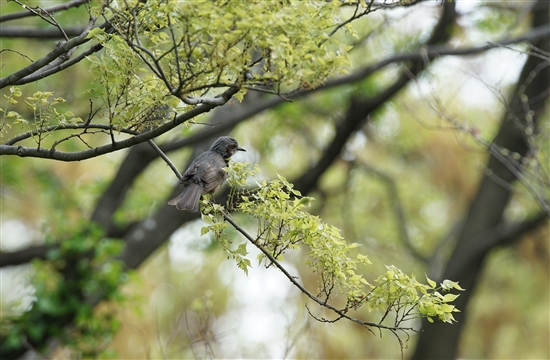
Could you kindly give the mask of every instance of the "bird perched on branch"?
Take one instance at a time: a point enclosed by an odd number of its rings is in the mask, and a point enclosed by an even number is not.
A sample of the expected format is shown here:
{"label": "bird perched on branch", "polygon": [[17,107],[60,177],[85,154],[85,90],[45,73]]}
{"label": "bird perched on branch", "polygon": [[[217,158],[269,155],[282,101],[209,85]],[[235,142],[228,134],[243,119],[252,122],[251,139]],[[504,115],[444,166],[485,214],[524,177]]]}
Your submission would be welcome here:
{"label": "bird perched on branch", "polygon": [[201,195],[214,193],[223,183],[226,179],[227,173],[222,169],[227,166],[229,158],[239,151],[246,151],[244,148],[240,147],[234,138],[227,136],[222,136],[215,141],[209,150],[199,155],[192,163],[182,176],[181,183],[186,186],[185,190],[179,195],[168,202],[169,205],[175,205],[178,210],[187,210],[191,212],[199,212],[199,203]]}

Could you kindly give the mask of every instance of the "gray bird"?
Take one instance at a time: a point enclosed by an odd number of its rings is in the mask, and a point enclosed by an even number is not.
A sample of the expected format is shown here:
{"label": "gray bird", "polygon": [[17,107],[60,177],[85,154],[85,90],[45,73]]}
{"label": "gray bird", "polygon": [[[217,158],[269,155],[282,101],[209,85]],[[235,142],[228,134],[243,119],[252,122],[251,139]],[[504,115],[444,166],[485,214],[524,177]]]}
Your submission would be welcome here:
{"label": "gray bird", "polygon": [[243,148],[238,146],[237,142],[234,138],[227,136],[222,136],[215,141],[209,150],[199,155],[192,163],[182,176],[181,183],[187,186],[185,190],[179,195],[168,202],[169,205],[175,205],[178,210],[187,210],[191,212],[198,212],[200,198],[202,194],[212,194],[221,186],[226,179],[227,175],[223,168],[227,166],[229,158],[239,151],[247,151]]}

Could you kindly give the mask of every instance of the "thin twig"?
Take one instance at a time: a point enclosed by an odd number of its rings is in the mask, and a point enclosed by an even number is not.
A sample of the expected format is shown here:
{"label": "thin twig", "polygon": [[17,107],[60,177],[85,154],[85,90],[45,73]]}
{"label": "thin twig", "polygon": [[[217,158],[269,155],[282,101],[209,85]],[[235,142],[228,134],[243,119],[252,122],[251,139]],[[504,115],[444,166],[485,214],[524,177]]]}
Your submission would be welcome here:
{"label": "thin twig", "polygon": [[413,245],[407,230],[407,223],[404,209],[400,199],[397,187],[394,180],[389,176],[383,172],[376,169],[366,164],[356,164],[357,167],[377,177],[384,182],[387,188],[387,192],[390,198],[391,203],[398,222],[398,226],[401,240],[411,254],[417,259],[426,264],[428,263],[428,258],[420,253]]}
{"label": "thin twig", "polygon": [[176,167],[162,150],[155,144],[153,140],[148,140],[148,142],[153,148],[167,164],[172,170],[175,173],[179,180],[181,180],[183,176],[181,174]]}
{"label": "thin twig", "polygon": [[[40,9],[50,14],[56,12],[69,9],[73,7],[77,7],[89,1],[90,0],[72,0],[74,1],[69,1],[65,3],[53,6],[49,8]],[[35,15],[33,12],[30,12],[30,7],[26,5],[22,6],[29,11],[25,11],[14,13],[4,15],[0,17],[0,23],[11,20],[18,19]]]}
{"label": "thin twig", "polygon": [[24,4],[17,0],[12,0],[35,15],[39,17],[50,24],[56,27],[61,31],[64,36],[65,40],[68,41],[69,39],[67,35],[63,29],[54,17],[46,10],[38,6],[34,8],[28,6]]}
{"label": "thin twig", "polygon": [[0,50],[0,53],[4,52],[4,51],[17,53],[19,55],[26,58],[27,59],[32,63],[33,61],[30,57],[18,51],[11,49],[5,48]]}
{"label": "thin twig", "polygon": [[290,281],[295,286],[303,293],[311,299],[320,305],[331,310],[342,317],[366,327],[374,327],[382,329],[389,330],[393,332],[398,331],[417,331],[412,328],[399,328],[391,327],[375,323],[363,321],[352,317],[348,315],[342,310],[336,308],[315,296],[304,287],[265,249],[257,244],[254,238],[250,235],[227,215],[222,210],[222,214],[225,220],[229,223],[248,240],[261,251]]}

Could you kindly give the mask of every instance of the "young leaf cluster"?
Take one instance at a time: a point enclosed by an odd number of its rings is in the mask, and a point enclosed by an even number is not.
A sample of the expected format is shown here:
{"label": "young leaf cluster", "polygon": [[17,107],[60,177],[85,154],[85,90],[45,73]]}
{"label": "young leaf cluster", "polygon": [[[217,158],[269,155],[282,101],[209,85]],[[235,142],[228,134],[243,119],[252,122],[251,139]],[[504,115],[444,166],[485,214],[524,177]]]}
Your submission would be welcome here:
{"label": "young leaf cluster", "polygon": [[310,257],[308,264],[314,272],[318,273],[320,278],[319,296],[327,300],[335,293],[343,294],[350,299],[364,294],[364,286],[369,283],[356,272],[358,264],[369,264],[368,258],[364,256],[353,258],[349,255],[351,250],[359,244],[348,244],[343,238],[339,230],[333,226],[323,223],[317,216],[313,216],[305,210],[314,199],[310,197],[304,197],[281,175],[277,180],[262,182],[255,191],[242,196],[242,202],[237,206],[238,211],[249,215],[257,221],[257,232],[255,240],[257,245],[267,250],[278,260],[283,258],[283,254],[288,250],[295,250],[302,246],[306,248]]}
{"label": "young leaf cluster", "polygon": [[455,321],[452,313],[460,311],[453,305],[449,304],[456,299],[459,295],[451,294],[442,295],[439,291],[449,291],[452,289],[463,290],[457,283],[446,279],[439,288],[434,281],[427,277],[428,285],[418,282],[414,276],[409,276],[393,265],[387,267],[386,273],[378,277],[374,282],[376,284],[366,298],[367,306],[370,312],[374,310],[384,313],[384,319],[389,313],[389,309],[394,310],[394,317],[395,325],[397,326],[404,321],[419,317],[426,317],[429,322],[433,322],[433,318],[435,317],[445,322],[451,323]]}
{"label": "young leaf cluster", "polygon": [[241,243],[235,249],[232,239],[226,232],[227,224],[224,220],[223,215],[225,209],[222,205],[210,203],[208,200],[203,200],[203,208],[202,219],[208,225],[201,229],[201,236],[211,232],[228,255],[228,259],[233,259],[236,263],[238,268],[242,269],[248,276],[248,270],[251,265],[250,260],[246,257],[248,254],[246,247],[247,243]]}
{"label": "young leaf cluster", "polygon": [[[107,38],[124,40],[128,47],[117,46],[109,50],[112,59],[124,59],[130,49],[142,60],[142,64],[149,68],[149,74],[157,80],[164,82],[167,91],[165,95],[175,95],[188,104],[188,98],[204,96],[210,89],[221,87],[236,87],[244,90],[236,96],[242,98],[246,89],[260,87],[279,94],[287,87],[313,88],[319,85],[329,76],[343,72],[350,64],[346,54],[349,49],[338,44],[328,35],[337,24],[341,1],[263,1],[259,0],[243,1],[155,1],[141,2],[136,0],[106,4],[101,11],[110,22],[118,35],[108,37],[101,31],[91,32],[90,36],[103,43]],[[131,69],[125,76],[133,76]],[[122,74],[115,74],[120,82]]]}
{"label": "young leaf cluster", "polygon": [[97,31],[90,35],[104,45],[104,52],[98,56],[88,56],[87,58],[90,62],[89,70],[94,74],[94,87],[87,91],[100,100],[102,111],[98,114],[107,119],[110,125],[138,130],[145,130],[159,125],[166,120],[169,111],[176,108],[178,104],[178,100],[168,95],[165,86],[159,79],[145,69],[141,60],[120,36],[107,34],[103,31]]}
{"label": "young leaf cluster", "polygon": [[[6,108],[0,108],[2,115],[2,124],[0,130],[0,134],[4,134],[10,126],[6,119],[11,119],[13,124],[19,124],[26,130],[33,134],[32,138],[36,143],[40,147],[42,141],[53,133],[44,129],[50,125],[54,125],[62,126],[68,124],[76,124],[83,121],[80,117],[75,117],[73,113],[69,111],[63,112],[59,111],[56,106],[65,102],[65,99],[58,97],[53,97],[53,92],[48,92],[38,91],[30,96],[22,98],[27,108],[32,114],[32,120],[27,120],[18,112],[12,110],[8,110],[8,106],[18,104],[21,100],[23,93],[20,88],[11,86],[9,94],[3,94],[7,101]],[[32,130],[41,130],[35,132]]]}

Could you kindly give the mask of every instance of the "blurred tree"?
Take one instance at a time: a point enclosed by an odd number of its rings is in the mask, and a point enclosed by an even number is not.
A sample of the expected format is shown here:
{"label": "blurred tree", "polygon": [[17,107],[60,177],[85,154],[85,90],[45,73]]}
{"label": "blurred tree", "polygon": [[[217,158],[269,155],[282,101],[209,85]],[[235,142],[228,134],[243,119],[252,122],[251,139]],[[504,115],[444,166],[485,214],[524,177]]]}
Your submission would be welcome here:
{"label": "blurred tree", "polygon": [[[128,269],[138,268],[181,227],[199,217],[163,204],[181,190],[174,184],[158,156],[165,153],[182,162],[202,152],[217,136],[231,132],[249,149],[269,179],[280,173],[291,179],[296,190],[319,198],[312,211],[343,229],[346,238],[367,245],[381,263],[397,263],[406,270],[459,281],[466,290],[457,300],[459,324],[423,323],[412,358],[496,357],[485,349],[472,353],[462,332],[478,320],[469,308],[487,258],[496,248],[517,243],[527,233],[547,222],[550,192],[548,173],[549,8],[546,2],[487,4],[459,13],[456,3],[345,1],[323,2],[92,2],[75,0],[45,8],[17,1],[1,4],[2,78],[2,188],[3,216],[34,223],[43,218],[42,241],[25,248],[1,252],[1,267],[22,266],[34,260],[35,284],[33,304],[2,304],[11,316],[2,325],[2,350],[5,358],[15,358],[28,350],[54,348],[63,333],[65,342],[74,341],[85,356],[98,356],[120,326],[105,307],[92,310],[102,300],[119,300]],[[469,106],[475,96],[457,100],[456,69],[453,59],[487,52],[522,53],[523,69],[503,87],[501,70],[496,81],[488,83],[475,68],[466,75],[479,79],[498,101],[488,106]],[[197,317],[189,321],[185,312],[188,332],[202,336],[210,350],[198,355],[189,340],[194,357],[217,357],[208,333],[213,331],[212,306],[228,302],[218,292],[214,295],[189,273],[185,293],[197,289],[195,301],[186,294],[185,302]],[[361,341],[366,334],[362,331],[349,350],[328,343],[316,357],[381,357]],[[161,355],[176,349],[180,319],[170,325]],[[484,153],[490,154],[479,187],[475,185],[472,161],[482,162]],[[531,240],[543,253],[540,263],[548,264],[548,250],[543,233]],[[305,284],[316,281],[294,260]],[[550,355],[536,342],[534,357]],[[62,39],[57,45],[29,38]],[[229,191],[215,197],[218,203],[225,203]],[[213,273],[212,266],[196,265],[202,271]],[[382,273],[386,268],[377,268],[363,277]],[[491,59],[490,67],[498,68],[499,57]],[[255,358],[266,349],[244,354]],[[161,297],[172,299],[170,291],[162,290]],[[307,354],[307,349],[296,347],[295,354]],[[120,262],[105,262],[117,253]],[[363,318],[380,321],[362,310]],[[255,224],[243,216],[239,224]],[[521,311],[512,305],[500,311]],[[3,25],[17,19],[21,26]],[[429,133],[419,125],[438,129]],[[448,127],[459,140],[449,137]],[[538,314],[537,306],[528,315]],[[177,150],[192,148],[192,153]]]}

